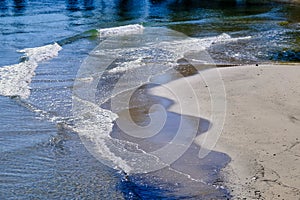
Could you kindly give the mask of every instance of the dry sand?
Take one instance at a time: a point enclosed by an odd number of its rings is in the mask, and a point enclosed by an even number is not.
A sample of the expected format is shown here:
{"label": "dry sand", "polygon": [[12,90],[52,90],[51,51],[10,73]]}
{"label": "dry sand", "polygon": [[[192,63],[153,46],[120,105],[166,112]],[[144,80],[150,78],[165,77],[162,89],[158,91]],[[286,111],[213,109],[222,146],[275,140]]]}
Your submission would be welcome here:
{"label": "dry sand", "polygon": [[[169,109],[170,111],[186,115],[201,117],[211,119],[211,106],[210,95],[214,96],[214,90],[210,91],[209,90],[213,83],[219,84],[217,72],[219,71],[224,82],[226,97],[226,109],[217,109],[214,114],[219,115],[226,114],[223,129],[219,137],[214,137],[217,143],[213,146],[213,150],[223,152],[229,155],[232,160],[229,164],[223,171],[225,178],[225,183],[230,189],[234,199],[285,199],[287,200],[300,199],[300,65],[263,65],[259,66],[244,66],[225,68],[211,69],[201,72],[202,77],[205,77],[206,82],[198,75],[180,79],[155,88],[150,91],[152,94],[168,98],[175,102]],[[200,109],[197,113],[196,105],[189,102],[189,108],[181,110],[178,96],[175,98],[176,91],[181,91],[184,97],[181,101],[185,99],[192,99],[194,94],[187,90],[186,81],[192,84],[193,90],[197,96]],[[204,140],[205,134],[195,138],[195,143],[201,144],[205,146]],[[214,98],[219,98],[217,93]],[[208,82],[210,86],[206,87]],[[206,134],[210,134],[209,130]],[[213,124],[217,122],[212,121]]]}

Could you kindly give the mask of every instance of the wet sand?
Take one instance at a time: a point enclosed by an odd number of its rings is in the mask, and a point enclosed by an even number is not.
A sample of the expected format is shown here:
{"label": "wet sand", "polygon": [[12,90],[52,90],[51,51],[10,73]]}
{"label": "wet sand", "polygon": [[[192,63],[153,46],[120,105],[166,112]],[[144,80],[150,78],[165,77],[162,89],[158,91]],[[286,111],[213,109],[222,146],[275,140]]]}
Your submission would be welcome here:
{"label": "wet sand", "polygon": [[[149,95],[148,90],[157,86],[149,84],[150,85],[144,85],[134,91],[131,97],[129,105],[130,109],[128,110],[130,117],[126,114],[127,109],[118,111],[118,120],[127,125],[132,124],[131,120],[138,125],[147,128],[147,132],[156,133],[151,136],[143,137],[126,132],[116,122],[111,133],[111,137],[121,140],[132,142],[139,145],[139,149],[148,152],[157,153],[167,146],[171,147],[172,151],[164,151],[164,154],[159,154],[160,158],[164,162],[171,163],[168,166],[145,173],[137,174],[134,173],[129,175],[129,179],[138,184],[139,180],[143,180],[143,184],[150,185],[146,187],[148,192],[153,194],[149,197],[145,196],[142,198],[155,199],[203,199],[207,200],[216,199],[227,199],[231,197],[228,192],[223,186],[220,175],[220,170],[225,167],[230,160],[229,156],[221,152],[213,151],[203,159],[199,159],[197,155],[200,149],[198,145],[192,143],[194,137],[202,134],[208,131],[210,123],[207,119],[196,117],[183,115],[172,112],[166,112],[166,117],[162,128],[158,123],[148,125],[151,121],[149,114],[155,114],[156,118],[162,118],[164,110],[153,108],[152,106],[158,104],[163,106],[166,110],[173,105],[173,101],[161,97]],[[162,75],[155,77],[156,81],[165,83],[179,78],[177,73],[166,73]],[[158,194],[149,187],[157,188],[161,188],[162,194]],[[180,72],[187,76],[193,73],[181,69]],[[126,145],[125,148],[137,152],[138,150]],[[130,94],[130,91],[119,94],[119,96],[125,96]],[[104,106],[110,106],[111,102],[107,102]],[[175,158],[171,162],[166,158]],[[145,131],[139,131],[140,134],[145,134]],[[184,132],[180,132],[180,125]],[[116,96],[115,98],[124,99],[124,98]],[[150,166],[151,161],[147,160]],[[186,146],[186,150],[181,148]],[[179,136],[178,140],[174,139]]]}
{"label": "wet sand", "polygon": [[[215,137],[216,143],[212,150],[226,153],[231,157],[231,161],[223,171],[226,184],[235,199],[300,199],[300,103],[300,65],[280,65],[268,64],[257,66],[243,66],[205,70],[201,72],[201,76],[196,75],[176,80],[150,90],[151,94],[170,99],[175,103],[167,110],[184,115],[211,119],[211,105],[210,96],[214,91],[210,91],[207,83],[217,83],[218,77],[218,69],[224,83],[226,98],[226,109],[218,109],[216,114],[226,114],[223,128],[219,137]],[[188,109],[182,109],[178,100],[173,94],[180,90],[186,98],[194,96],[186,88],[186,81],[190,82],[196,95],[200,110],[194,109],[197,105],[190,103]],[[196,137],[195,142],[203,147],[210,146],[203,142],[206,134],[210,134],[210,130]]]}

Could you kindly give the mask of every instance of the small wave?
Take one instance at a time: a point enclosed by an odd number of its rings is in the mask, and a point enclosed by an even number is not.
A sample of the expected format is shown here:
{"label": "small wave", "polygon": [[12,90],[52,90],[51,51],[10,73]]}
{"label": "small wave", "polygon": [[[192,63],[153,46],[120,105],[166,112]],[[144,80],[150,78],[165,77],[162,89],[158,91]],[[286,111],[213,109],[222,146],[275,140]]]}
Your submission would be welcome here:
{"label": "small wave", "polygon": [[138,58],[138,59],[131,61],[123,63],[120,64],[120,66],[113,68],[107,72],[112,73],[118,73],[122,72],[121,73],[126,71],[129,70],[135,69],[141,67],[145,65],[146,64],[142,62],[142,58]]}
{"label": "small wave", "polygon": [[118,27],[108,28],[100,29],[98,30],[100,38],[101,37],[105,37],[121,35],[125,35],[138,34],[143,32],[144,28],[142,25],[137,24],[133,24],[133,25],[120,26]]}
{"label": "small wave", "polygon": [[39,62],[43,61],[48,60],[57,56],[59,51],[63,48],[62,47],[56,43],[52,44],[39,47],[32,48],[28,48],[21,50],[19,50],[19,52],[24,53],[27,58],[28,56],[28,61],[32,61]]}
{"label": "small wave", "polygon": [[[240,40],[246,40],[251,39],[251,36],[233,38],[229,35],[225,33],[219,34],[221,35],[211,37],[203,38],[191,38],[174,41],[161,42],[156,44],[152,44],[152,46],[145,48],[146,47],[141,47],[134,49],[125,49],[120,52],[115,51],[115,54],[119,53],[118,54],[125,58],[129,58],[108,71],[109,74],[123,73],[130,70],[134,70],[139,68],[146,67],[149,63],[151,64],[155,63],[159,64],[163,64],[166,68],[173,67],[179,59],[183,58],[187,52],[198,51],[202,51],[207,49],[213,45],[224,43],[233,42]],[[196,59],[192,59],[190,63],[195,63]],[[105,54],[104,49],[102,54]],[[214,64],[212,63],[205,63],[208,64]]]}
{"label": "small wave", "polygon": [[30,85],[32,78],[35,74],[35,70],[38,65],[38,63],[44,61],[49,60],[57,56],[62,47],[56,43],[52,44],[34,48],[28,48],[18,51],[24,53],[25,61],[14,65],[4,66],[0,68],[0,95],[7,96],[19,96],[24,99],[29,97],[30,93]]}

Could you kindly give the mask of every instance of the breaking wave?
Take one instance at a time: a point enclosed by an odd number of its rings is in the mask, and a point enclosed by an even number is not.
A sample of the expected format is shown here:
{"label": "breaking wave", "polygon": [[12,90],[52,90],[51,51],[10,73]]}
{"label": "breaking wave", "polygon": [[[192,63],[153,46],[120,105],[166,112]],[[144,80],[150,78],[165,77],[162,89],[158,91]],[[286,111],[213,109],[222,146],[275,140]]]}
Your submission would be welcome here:
{"label": "breaking wave", "polygon": [[49,60],[57,56],[62,47],[56,43],[48,45],[34,48],[27,48],[19,51],[20,53],[24,53],[24,57],[25,61],[19,63],[14,65],[4,66],[0,68],[0,95],[7,96],[19,96],[25,99],[30,96],[30,84],[32,79],[35,74],[35,70],[40,62]]}

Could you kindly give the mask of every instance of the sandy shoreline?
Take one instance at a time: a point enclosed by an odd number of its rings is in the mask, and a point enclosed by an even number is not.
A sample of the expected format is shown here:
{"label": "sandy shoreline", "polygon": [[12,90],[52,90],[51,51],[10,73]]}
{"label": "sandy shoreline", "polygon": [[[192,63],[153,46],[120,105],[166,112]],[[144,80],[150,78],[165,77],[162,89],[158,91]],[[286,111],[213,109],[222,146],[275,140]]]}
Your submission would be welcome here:
{"label": "sandy shoreline", "polygon": [[[216,140],[216,144],[212,150],[223,152],[229,155],[232,160],[229,164],[223,171],[227,185],[234,196],[233,199],[300,199],[300,78],[300,65],[263,65],[257,66],[252,66],[244,66],[225,68],[211,69],[201,72],[201,76],[198,75],[180,79],[155,88],[150,91],[153,94],[173,100],[174,104],[169,109],[170,111],[186,115],[206,118],[210,120],[211,114],[211,105],[210,96],[215,91],[210,91],[206,83],[208,82],[212,83],[218,79],[216,70],[219,70],[225,87],[226,101],[226,108],[217,110],[217,115],[225,111],[225,119],[223,129],[220,135]],[[185,89],[187,80],[192,86],[194,91],[197,96],[200,112],[196,112],[195,106],[191,103],[188,109],[181,109],[180,104],[172,92],[177,91],[183,91],[185,97],[194,96]],[[203,145],[205,133],[195,139],[196,143]],[[219,94],[215,94],[217,99]],[[209,130],[206,134],[210,134]]]}

